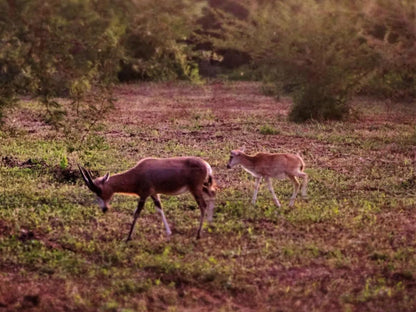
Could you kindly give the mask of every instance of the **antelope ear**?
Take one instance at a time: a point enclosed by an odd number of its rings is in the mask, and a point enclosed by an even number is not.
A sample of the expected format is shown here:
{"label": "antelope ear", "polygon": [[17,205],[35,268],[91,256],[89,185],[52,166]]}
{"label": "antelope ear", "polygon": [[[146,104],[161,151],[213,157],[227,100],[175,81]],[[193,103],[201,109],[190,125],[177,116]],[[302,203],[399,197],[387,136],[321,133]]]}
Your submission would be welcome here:
{"label": "antelope ear", "polygon": [[102,182],[102,183],[106,183],[109,179],[110,175],[110,173],[108,173],[103,177]]}
{"label": "antelope ear", "polygon": [[244,145],[239,149],[241,152],[245,152],[246,146]]}

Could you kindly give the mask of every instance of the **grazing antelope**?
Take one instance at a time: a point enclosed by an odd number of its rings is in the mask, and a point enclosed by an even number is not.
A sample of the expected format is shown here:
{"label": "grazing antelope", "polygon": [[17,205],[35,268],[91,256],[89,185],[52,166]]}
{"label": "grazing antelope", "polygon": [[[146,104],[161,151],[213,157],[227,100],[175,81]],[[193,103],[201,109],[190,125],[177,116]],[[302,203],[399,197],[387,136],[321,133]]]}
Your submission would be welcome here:
{"label": "grazing antelope", "polygon": [[208,221],[212,222],[215,195],[214,182],[210,165],[205,161],[196,157],[178,157],[174,158],[147,158],[143,159],[134,167],[124,172],[110,176],[109,173],[102,177],[97,178],[93,180],[89,171],[78,165],[82,176],[88,188],[98,196],[98,203],[103,212],[107,211],[109,207],[109,203],[114,193],[121,193],[133,195],[137,195],[140,197],[137,208],[134,213],[134,218],[126,241],[131,240],[132,233],[136,222],[139,215],[144,206],[146,200],[150,195],[155,205],[157,210],[160,214],[165,227],[167,236],[172,234],[161,205],[159,194],[178,195],[189,191],[195,199],[199,207],[201,215],[199,227],[197,233],[197,238],[200,238],[206,209],[208,208]]}
{"label": "grazing antelope", "polygon": [[280,209],[281,205],[273,189],[271,178],[277,178],[282,179],[287,177],[292,181],[294,188],[293,193],[290,200],[289,207],[293,206],[300,187],[300,184],[296,177],[303,178],[301,193],[303,198],[307,197],[306,193],[308,177],[306,173],[303,172],[305,165],[302,159],[299,155],[283,153],[279,154],[267,153],[258,153],[252,157],[246,154],[241,150],[233,150],[231,153],[227,168],[231,168],[236,165],[240,164],[244,169],[256,178],[255,190],[252,202],[253,206],[255,204],[259,188],[262,179],[263,177],[267,181],[270,192],[271,192],[275,203]]}

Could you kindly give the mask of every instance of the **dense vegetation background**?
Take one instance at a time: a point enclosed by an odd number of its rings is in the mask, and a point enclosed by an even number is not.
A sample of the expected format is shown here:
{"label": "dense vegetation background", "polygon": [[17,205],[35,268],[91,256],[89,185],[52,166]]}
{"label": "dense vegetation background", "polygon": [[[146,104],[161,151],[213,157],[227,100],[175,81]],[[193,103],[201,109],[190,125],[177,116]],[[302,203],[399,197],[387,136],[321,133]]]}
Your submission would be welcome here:
{"label": "dense vegetation background", "polygon": [[[416,43],[415,2],[402,0],[233,0],[0,0],[0,251],[0,311],[396,311],[416,311],[416,105]],[[191,195],[161,197],[173,235],[167,241],[161,221],[150,200],[139,219],[131,242],[124,243],[137,202],[135,198],[115,195],[110,212],[102,215],[95,198],[83,182],[76,164],[83,164],[95,176],[124,171],[146,156],[165,157],[176,155],[196,155],[211,163],[218,186],[213,226],[205,226],[203,239],[194,239],[199,216]],[[240,169],[225,170],[230,150],[246,145],[247,152],[299,152],[305,160],[309,180],[308,201],[298,200],[293,208],[287,208],[292,186],[287,180],[272,182],[283,207],[277,210],[265,185],[261,188],[256,206],[249,204],[254,185],[252,176]]]}
{"label": "dense vegetation background", "polygon": [[348,103],[352,95],[357,92],[393,99],[407,99],[416,96],[416,16],[415,1],[378,0],[346,1],[316,0],[264,1],[247,0],[241,1],[189,0],[173,1],[128,0],[106,1],[63,1],[53,0],[39,1],[1,0],[0,5],[1,14],[0,21],[0,113],[6,105],[13,105],[17,95],[27,95],[39,99],[45,106],[51,122],[58,126],[64,126],[63,117],[68,113],[54,100],[58,96],[65,96],[72,102],[71,108],[79,116],[103,115],[112,105],[111,87],[119,81],[151,80],[155,81],[182,79],[200,81],[201,74],[233,79],[257,79],[265,82],[265,90],[274,95],[291,93],[295,101],[289,117],[294,121],[334,119],[342,119],[350,113]]}

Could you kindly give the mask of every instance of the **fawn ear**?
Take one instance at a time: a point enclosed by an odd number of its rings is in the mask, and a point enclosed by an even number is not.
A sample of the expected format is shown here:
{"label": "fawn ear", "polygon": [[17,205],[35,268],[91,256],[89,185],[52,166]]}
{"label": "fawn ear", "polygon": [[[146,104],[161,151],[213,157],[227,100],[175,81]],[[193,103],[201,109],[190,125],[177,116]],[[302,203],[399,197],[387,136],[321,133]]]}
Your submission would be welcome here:
{"label": "fawn ear", "polygon": [[239,149],[241,152],[245,152],[246,146],[244,145]]}

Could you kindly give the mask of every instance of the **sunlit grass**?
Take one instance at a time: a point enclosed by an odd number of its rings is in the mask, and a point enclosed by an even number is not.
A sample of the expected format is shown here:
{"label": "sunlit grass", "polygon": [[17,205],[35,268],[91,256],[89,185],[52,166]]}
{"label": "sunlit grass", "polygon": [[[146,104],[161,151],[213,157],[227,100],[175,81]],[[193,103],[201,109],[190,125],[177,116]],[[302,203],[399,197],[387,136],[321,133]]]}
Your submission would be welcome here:
{"label": "sunlit grass", "polygon": [[[171,106],[164,107],[164,97],[159,97],[160,107],[147,119],[132,115],[129,124],[115,118],[87,141],[84,150],[70,150],[58,137],[27,132],[24,125],[16,124],[12,134],[4,129],[0,134],[0,279],[0,303],[15,308],[27,303],[27,295],[41,298],[34,308],[44,310],[51,301],[58,307],[68,306],[75,310],[132,311],[197,309],[231,311],[240,309],[271,311],[279,305],[285,311],[313,310],[328,311],[382,310],[387,306],[408,312],[415,303],[413,292],[416,268],[413,210],[415,205],[414,124],[390,121],[379,125],[360,121],[328,123],[291,124],[251,104],[245,109],[228,111],[226,97],[215,107],[208,101],[201,111],[197,104],[173,110]],[[131,243],[125,242],[137,201],[136,197],[115,195],[109,212],[102,214],[93,195],[83,183],[77,171],[77,162],[87,166],[95,175],[123,171],[134,165],[139,159],[149,156],[165,157],[173,155],[196,155],[210,161],[219,187],[213,225],[205,224],[202,239],[195,239],[200,211],[190,194],[173,197],[162,196],[162,204],[174,234],[167,240],[163,224],[150,199],[137,223]],[[262,183],[256,204],[251,204],[255,180],[240,168],[226,169],[229,150],[244,146],[249,151],[300,152],[304,159],[309,177],[308,200],[297,199],[294,207],[288,207],[292,186],[289,180],[274,180],[273,185],[282,207],[275,207],[267,186]],[[230,85],[227,92],[239,92],[239,85]],[[32,105],[23,107],[27,111],[39,111]],[[191,88],[185,92],[203,92]],[[52,299],[47,299],[44,293],[51,293]]]}

